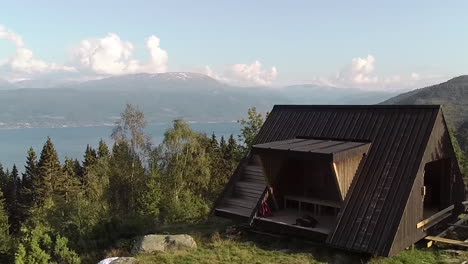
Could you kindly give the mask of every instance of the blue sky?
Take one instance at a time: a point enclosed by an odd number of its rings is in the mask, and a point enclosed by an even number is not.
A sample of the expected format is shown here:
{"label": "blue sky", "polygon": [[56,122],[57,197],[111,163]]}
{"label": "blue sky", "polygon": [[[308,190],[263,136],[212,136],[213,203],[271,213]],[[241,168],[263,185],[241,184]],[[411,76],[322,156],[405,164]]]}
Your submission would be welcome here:
{"label": "blue sky", "polygon": [[[21,37],[25,48],[33,53],[33,59],[18,59],[16,65],[12,62],[19,46],[9,38],[0,36],[0,78],[9,79],[40,78],[78,78],[82,76],[104,76],[136,72],[195,71],[206,73],[221,80],[246,85],[281,85],[305,82],[338,86],[377,89],[403,88],[427,84],[468,73],[468,31],[467,1],[353,1],[115,1],[26,1],[16,0],[3,3],[0,12],[0,23],[4,30]],[[119,54],[111,54],[100,62],[93,61],[103,56],[93,53],[97,46],[103,48],[109,33],[115,33],[108,40],[117,45],[131,44],[131,48],[123,48]],[[150,36],[155,36],[160,42],[154,42],[153,50],[159,54],[151,57],[146,43]],[[90,47],[78,54],[84,40],[89,40]],[[119,63],[106,70],[106,64]],[[27,63],[32,63],[36,67],[28,67]],[[139,62],[131,65],[131,60]]]}

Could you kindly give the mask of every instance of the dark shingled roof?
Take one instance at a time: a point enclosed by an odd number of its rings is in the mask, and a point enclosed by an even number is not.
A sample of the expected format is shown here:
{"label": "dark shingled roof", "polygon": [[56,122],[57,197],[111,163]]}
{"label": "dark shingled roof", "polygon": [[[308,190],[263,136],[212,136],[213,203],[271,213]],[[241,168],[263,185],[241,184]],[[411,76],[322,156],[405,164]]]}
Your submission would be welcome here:
{"label": "dark shingled roof", "polygon": [[357,172],[342,209],[335,229],[328,238],[327,242],[333,246],[380,255],[385,255],[389,252],[414,181],[426,146],[436,118],[441,106],[387,106],[383,105],[367,106],[287,106],[277,105],[273,109],[256,138],[255,144],[259,144],[290,139],[299,137],[322,138],[368,142],[372,142],[372,146]]}
{"label": "dark shingled roof", "polygon": [[309,158],[317,158],[329,162],[337,162],[353,156],[366,153],[370,146],[370,143],[362,142],[341,141],[337,140],[319,139],[295,138],[296,139],[291,139],[271,142],[267,143],[254,145],[252,151],[253,153],[276,152],[286,152],[305,156]]}

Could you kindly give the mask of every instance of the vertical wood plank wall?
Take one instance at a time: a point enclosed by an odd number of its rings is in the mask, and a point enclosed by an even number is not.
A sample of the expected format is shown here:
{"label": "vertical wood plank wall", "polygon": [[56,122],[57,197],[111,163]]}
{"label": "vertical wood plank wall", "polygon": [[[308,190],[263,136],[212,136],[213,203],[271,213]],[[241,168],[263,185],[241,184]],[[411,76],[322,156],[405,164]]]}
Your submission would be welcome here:
{"label": "vertical wood plank wall", "polygon": [[335,172],[338,182],[342,198],[344,200],[351,184],[353,180],[360,163],[363,157],[362,155],[357,155],[357,156],[346,159],[342,161],[333,163],[333,168]]}
{"label": "vertical wood plank wall", "polygon": [[[439,111],[430,139],[427,146],[408,200],[391,248],[389,254],[393,255],[406,248],[423,238],[428,234],[421,228],[419,230],[416,226],[419,221],[423,220],[423,196],[421,190],[424,185],[424,169],[426,164],[435,160],[450,159],[452,166],[451,175],[442,175],[450,178],[451,185],[447,186],[443,186],[442,194],[446,200],[449,205],[458,200],[453,198],[460,195],[465,192],[456,186],[457,179],[462,177],[457,164],[453,165],[457,161],[451,145],[450,137],[441,111]],[[463,185],[459,185],[462,187],[463,190]],[[453,190],[453,195],[451,190]]]}

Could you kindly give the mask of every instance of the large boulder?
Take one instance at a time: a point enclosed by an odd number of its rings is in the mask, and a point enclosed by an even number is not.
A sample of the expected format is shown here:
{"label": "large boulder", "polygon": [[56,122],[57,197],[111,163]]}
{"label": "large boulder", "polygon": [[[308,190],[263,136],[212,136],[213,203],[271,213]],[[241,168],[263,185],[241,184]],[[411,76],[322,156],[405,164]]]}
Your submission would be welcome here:
{"label": "large boulder", "polygon": [[195,241],[191,236],[184,234],[178,235],[147,235],[140,238],[136,241],[132,250],[132,254],[145,253],[152,253],[172,251],[179,250],[190,250],[198,248]]}

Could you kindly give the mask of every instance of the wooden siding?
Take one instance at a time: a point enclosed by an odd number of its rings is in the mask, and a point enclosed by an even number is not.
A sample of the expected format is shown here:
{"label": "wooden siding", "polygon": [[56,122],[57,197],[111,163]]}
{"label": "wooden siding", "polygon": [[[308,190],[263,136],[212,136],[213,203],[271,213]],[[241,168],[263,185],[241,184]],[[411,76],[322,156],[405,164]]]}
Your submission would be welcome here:
{"label": "wooden siding", "polygon": [[347,194],[358,168],[361,161],[364,155],[358,155],[351,158],[346,159],[340,162],[333,163],[333,168],[335,172],[343,201]]}
{"label": "wooden siding", "polygon": [[[423,228],[417,228],[417,224],[424,219],[423,212],[424,206],[421,191],[424,185],[424,168],[427,163],[438,160],[449,159],[451,166],[451,175],[445,175],[449,177],[447,180],[448,185],[442,184],[441,188],[443,189],[444,198],[441,204],[442,207],[446,207],[452,204],[456,204],[464,199],[464,185],[459,183],[464,181],[463,180],[456,158],[445,121],[441,110],[439,111],[432,131],[431,136],[426,148],[415,180],[409,197],[407,201],[403,215],[399,224],[398,229],[388,254],[393,255],[424,238],[429,233]],[[460,204],[452,214],[457,215],[461,212]]]}
{"label": "wooden siding", "polygon": [[[385,106],[381,105],[367,106],[282,106],[274,107],[257,136],[253,144],[259,144],[298,138],[322,138],[372,143],[368,153],[361,162],[353,179],[338,217],[336,226],[325,242],[332,246],[349,250],[365,252],[375,255],[385,255],[394,254],[415,242],[425,235],[416,225],[423,218],[421,188],[425,182],[423,177],[425,164],[430,161],[449,157],[452,171],[450,184],[445,187],[450,196],[446,202],[456,203],[454,213],[459,211],[465,198],[463,181],[448,134],[446,124],[439,106]],[[287,164],[280,162],[281,157],[262,157],[262,165],[269,181],[274,185],[279,184],[280,175]],[[229,185],[234,187],[240,180],[239,175],[235,174]]]}
{"label": "wooden siding", "polygon": [[284,140],[299,137],[339,139],[372,143],[367,156],[358,170],[349,190],[339,215],[336,227],[327,240],[332,246],[355,251],[367,252],[376,255],[387,255],[401,219],[423,155],[440,106],[378,106],[275,106],[256,138],[255,144]]}

